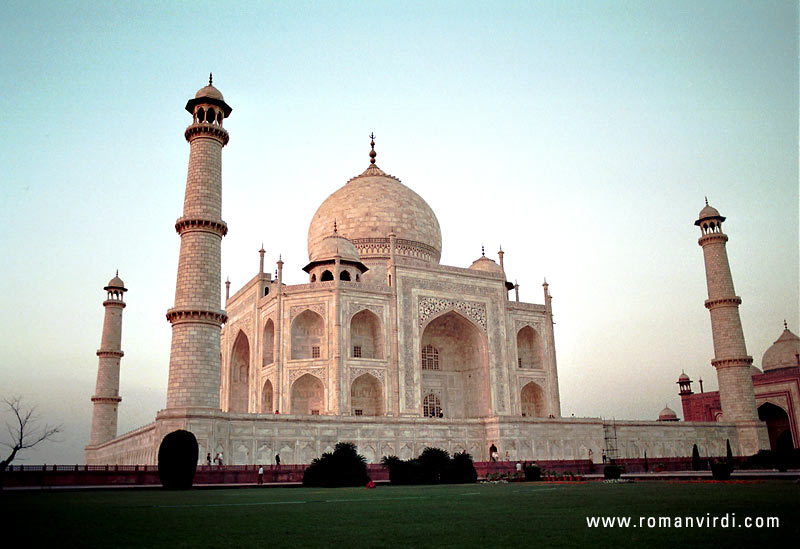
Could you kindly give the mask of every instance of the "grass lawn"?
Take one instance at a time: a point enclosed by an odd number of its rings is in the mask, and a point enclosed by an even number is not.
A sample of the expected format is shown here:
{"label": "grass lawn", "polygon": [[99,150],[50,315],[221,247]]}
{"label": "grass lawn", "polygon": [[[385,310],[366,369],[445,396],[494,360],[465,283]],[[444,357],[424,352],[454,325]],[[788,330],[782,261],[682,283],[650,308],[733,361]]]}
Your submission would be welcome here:
{"label": "grass lawn", "polygon": [[[488,485],[433,486],[324,489],[284,488],[209,489],[174,492],[129,489],[85,491],[0,492],[0,516],[7,532],[22,531],[29,545],[82,546],[259,547],[419,547],[452,546],[469,547],[580,546],[588,548],[622,545],[673,546],[726,544],[767,546],[779,541],[795,547],[800,535],[800,485],[786,480],[745,484],[640,482],[631,484],[586,483],[582,484],[523,483]],[[699,528],[648,528],[637,523],[642,516],[708,516],[734,515],[741,525],[746,517],[778,516],[780,528],[711,527]],[[632,516],[635,528],[587,528],[586,516]]]}

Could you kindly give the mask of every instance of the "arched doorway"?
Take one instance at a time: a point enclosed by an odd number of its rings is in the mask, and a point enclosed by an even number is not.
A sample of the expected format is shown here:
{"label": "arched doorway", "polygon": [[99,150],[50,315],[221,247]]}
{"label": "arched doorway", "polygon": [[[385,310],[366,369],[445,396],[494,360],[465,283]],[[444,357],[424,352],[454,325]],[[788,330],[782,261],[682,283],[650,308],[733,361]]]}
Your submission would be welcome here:
{"label": "arched doorway", "polygon": [[318,314],[310,310],[305,310],[292,321],[291,328],[291,359],[296,360],[318,358],[325,358],[325,346],[323,345],[324,327],[324,322],[322,317]]}
{"label": "arched doorway", "polygon": [[523,416],[534,417],[545,417],[547,414],[547,406],[543,389],[536,382],[529,382],[522,388],[520,396],[521,404],[521,412]]}
{"label": "arched doorway", "polygon": [[250,357],[249,342],[247,337],[242,330],[237,336],[234,344],[229,365],[229,412],[248,412],[249,378],[249,361]]}
{"label": "arched doorway", "polygon": [[794,445],[792,437],[789,419],[787,413],[780,407],[768,402],[766,402],[758,407],[759,420],[766,422],[770,444],[770,448],[774,451],[779,450],[791,449]]}
{"label": "arched doorway", "polygon": [[384,402],[382,387],[380,381],[372,375],[368,374],[363,374],[354,380],[351,387],[351,405],[353,415],[362,416],[378,416],[383,415],[384,411],[383,400]]}
{"label": "arched doorway", "polygon": [[[422,335],[419,358],[422,372],[422,397],[433,392],[441,396],[440,406],[445,416],[451,418],[483,417],[490,414],[491,407],[488,368],[488,361],[484,334],[473,323],[453,310],[432,320],[425,328]],[[439,369],[432,367],[432,349],[435,349],[435,364]]]}
{"label": "arched doorway", "polygon": [[531,326],[524,326],[517,334],[517,365],[519,368],[532,369],[539,369],[543,367],[543,356],[541,338],[537,332]]}
{"label": "arched doorway", "polygon": [[324,411],[324,388],[322,382],[317,378],[310,374],[304,374],[293,383],[291,394],[291,413],[302,415],[321,415]]}
{"label": "arched doorway", "polygon": [[353,358],[366,358],[383,359],[383,337],[380,320],[374,313],[368,310],[362,310],[353,316],[350,323],[350,336],[351,340],[350,353]]}
{"label": "arched doorway", "polygon": [[273,409],[273,388],[272,384],[270,380],[266,380],[262,389],[261,404],[261,413],[272,413]]}

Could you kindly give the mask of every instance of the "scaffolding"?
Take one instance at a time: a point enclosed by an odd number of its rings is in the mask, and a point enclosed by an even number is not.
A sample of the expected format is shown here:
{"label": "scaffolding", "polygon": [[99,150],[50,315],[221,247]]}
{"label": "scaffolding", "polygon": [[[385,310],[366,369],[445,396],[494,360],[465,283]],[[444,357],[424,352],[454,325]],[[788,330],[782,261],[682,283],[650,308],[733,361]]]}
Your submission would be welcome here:
{"label": "scaffolding", "polygon": [[603,423],[605,442],[605,454],[607,463],[613,463],[618,457],[618,448],[617,441],[616,422],[613,418],[610,423],[605,421]]}

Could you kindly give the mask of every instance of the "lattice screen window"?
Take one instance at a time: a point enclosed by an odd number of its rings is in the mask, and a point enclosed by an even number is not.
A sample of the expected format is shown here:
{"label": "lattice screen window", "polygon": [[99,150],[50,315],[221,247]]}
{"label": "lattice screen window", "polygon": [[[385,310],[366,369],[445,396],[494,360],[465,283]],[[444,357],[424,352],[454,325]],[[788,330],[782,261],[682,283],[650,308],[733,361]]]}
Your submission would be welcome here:
{"label": "lattice screen window", "polygon": [[429,344],[423,348],[422,353],[422,369],[433,370],[440,370],[439,361],[439,354],[438,350],[434,346]]}
{"label": "lattice screen window", "polygon": [[363,409],[355,409],[354,411],[354,415],[357,416],[362,416],[363,414]]}
{"label": "lattice screen window", "polygon": [[312,358],[320,358],[320,347],[318,346],[312,346]]}
{"label": "lattice screen window", "polygon": [[311,411],[311,415],[316,415],[316,416],[320,415],[320,410],[318,409],[312,409]]}
{"label": "lattice screen window", "polygon": [[437,395],[431,393],[424,398],[423,403],[423,415],[426,417],[438,417],[442,411],[441,404],[440,400]]}
{"label": "lattice screen window", "polygon": [[358,358],[362,357],[362,347],[359,345],[355,345],[353,348],[353,357]]}
{"label": "lattice screen window", "polygon": [[523,367],[523,360],[520,356],[518,359],[518,367],[521,368]]}

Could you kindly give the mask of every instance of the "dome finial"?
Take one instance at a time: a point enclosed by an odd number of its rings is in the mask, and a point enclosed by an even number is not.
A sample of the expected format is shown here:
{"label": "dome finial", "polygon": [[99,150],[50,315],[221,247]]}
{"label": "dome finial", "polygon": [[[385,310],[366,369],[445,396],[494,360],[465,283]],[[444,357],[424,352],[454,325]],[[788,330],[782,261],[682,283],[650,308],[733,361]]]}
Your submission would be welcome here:
{"label": "dome finial", "polygon": [[334,219],[334,234],[338,234],[338,230],[337,221],[338,220]]}
{"label": "dome finial", "polygon": [[370,158],[370,162],[373,166],[375,163],[376,153],[375,151],[374,132],[371,132],[370,136],[369,136],[371,140],[370,144],[371,146],[371,150],[369,154]]}
{"label": "dome finial", "polygon": [[707,196],[704,197],[705,201],[705,205],[708,206],[708,201]]}
{"label": "dome finial", "polygon": [[787,320],[786,322],[785,318],[783,322],[784,326],[784,330],[788,330]]}
{"label": "dome finial", "polygon": [[[116,270],[116,272],[115,276],[118,276],[119,272],[117,268]],[[784,325],[786,325],[786,321],[784,319]]]}
{"label": "dome finial", "polygon": [[482,257],[486,256],[485,255],[485,249],[483,244],[482,243],[481,249]]}
{"label": "dome finial", "polygon": [[209,77],[209,86],[211,86],[213,81],[213,73],[210,72]]}

